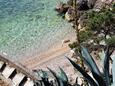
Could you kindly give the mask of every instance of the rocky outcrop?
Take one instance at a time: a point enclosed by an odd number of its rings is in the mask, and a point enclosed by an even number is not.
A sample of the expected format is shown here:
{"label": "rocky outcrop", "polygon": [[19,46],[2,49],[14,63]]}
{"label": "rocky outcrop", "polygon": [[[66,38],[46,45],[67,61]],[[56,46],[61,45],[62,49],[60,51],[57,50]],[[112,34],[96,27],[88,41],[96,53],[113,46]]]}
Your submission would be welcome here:
{"label": "rocky outcrop", "polygon": [[55,9],[59,14],[66,13],[69,7],[69,5],[65,4],[61,2],[58,4],[57,5]]}
{"label": "rocky outcrop", "polygon": [[100,0],[102,1],[98,0],[95,2],[95,4],[93,10],[99,12],[103,7],[110,6],[114,1],[115,3],[115,0]]}
{"label": "rocky outcrop", "polygon": [[65,14],[65,18],[67,21],[71,21],[74,20],[74,9],[71,7],[70,7]]}
{"label": "rocky outcrop", "polygon": [[88,10],[89,9],[88,2],[87,0],[81,0],[81,1],[77,3],[78,8],[77,6],[78,10],[83,11],[84,10]]}
{"label": "rocky outcrop", "polygon": [[98,0],[88,0],[88,6],[89,8],[93,8],[95,4],[95,2]]}

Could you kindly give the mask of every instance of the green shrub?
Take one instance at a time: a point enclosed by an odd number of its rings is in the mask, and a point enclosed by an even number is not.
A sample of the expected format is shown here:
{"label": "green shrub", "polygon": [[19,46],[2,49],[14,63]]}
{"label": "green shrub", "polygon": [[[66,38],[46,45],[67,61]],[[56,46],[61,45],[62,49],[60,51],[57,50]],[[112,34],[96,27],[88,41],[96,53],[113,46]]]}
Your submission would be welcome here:
{"label": "green shrub", "polygon": [[110,38],[105,40],[105,41],[107,44],[108,45],[115,46],[115,36],[114,36]]}
{"label": "green shrub", "polygon": [[72,44],[69,44],[69,47],[72,49],[76,48],[78,46],[77,42],[73,42]]}
{"label": "green shrub", "polygon": [[112,5],[112,9],[114,13],[115,11],[115,1]]}
{"label": "green shrub", "polygon": [[98,43],[104,39],[105,38],[101,37],[96,37],[95,39],[95,43],[100,44]]}
{"label": "green shrub", "polygon": [[103,9],[103,10],[99,12],[95,12],[93,11],[87,12],[87,20],[89,21],[86,22],[86,26],[93,30],[99,30],[100,32],[101,28],[105,28],[108,24],[109,25],[108,23],[111,23],[111,25],[113,21],[110,20],[114,20],[114,16],[115,14],[113,13],[114,12],[108,9]]}
{"label": "green shrub", "polygon": [[88,31],[90,30],[86,31],[82,31],[79,33],[80,37],[79,35],[80,39],[80,42],[84,42],[91,38],[93,36],[92,31]]}

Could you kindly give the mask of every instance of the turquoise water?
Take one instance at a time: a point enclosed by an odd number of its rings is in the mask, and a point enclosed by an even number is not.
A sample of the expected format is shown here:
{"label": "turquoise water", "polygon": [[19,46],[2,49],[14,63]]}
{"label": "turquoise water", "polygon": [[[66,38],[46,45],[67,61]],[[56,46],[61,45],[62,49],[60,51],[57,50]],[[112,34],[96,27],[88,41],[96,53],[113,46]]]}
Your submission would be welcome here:
{"label": "turquoise water", "polygon": [[73,32],[70,25],[58,16],[55,14],[57,14],[54,10],[55,6],[58,1],[59,0],[0,0],[0,51],[3,52],[7,53],[9,56],[14,58],[15,59],[19,58],[28,57],[34,54],[38,54],[47,50],[53,45],[56,43],[61,42],[59,41],[69,36],[69,34]]}

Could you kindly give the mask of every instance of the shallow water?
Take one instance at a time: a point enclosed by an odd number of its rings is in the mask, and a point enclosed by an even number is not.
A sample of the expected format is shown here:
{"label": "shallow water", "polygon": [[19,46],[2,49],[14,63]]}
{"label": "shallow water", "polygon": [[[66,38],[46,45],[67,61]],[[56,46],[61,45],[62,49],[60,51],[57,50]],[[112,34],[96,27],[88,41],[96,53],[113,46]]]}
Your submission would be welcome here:
{"label": "shallow water", "polygon": [[1,52],[5,52],[11,57],[13,57],[13,59],[23,58],[24,57],[28,57],[36,53],[38,54],[47,50],[53,45],[56,43],[61,42],[59,41],[70,36],[70,32],[71,34],[73,31],[68,23],[58,16],[55,14],[57,14],[54,10],[55,6],[58,1],[59,0],[0,0],[0,50]]}

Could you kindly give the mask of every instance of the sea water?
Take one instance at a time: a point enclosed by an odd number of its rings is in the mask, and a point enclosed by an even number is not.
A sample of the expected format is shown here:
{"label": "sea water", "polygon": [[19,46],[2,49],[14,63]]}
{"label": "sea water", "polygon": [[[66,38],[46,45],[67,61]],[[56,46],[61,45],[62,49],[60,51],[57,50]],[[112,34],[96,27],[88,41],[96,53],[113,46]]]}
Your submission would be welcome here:
{"label": "sea water", "polygon": [[60,17],[56,15],[58,14],[54,11],[54,9],[55,7],[58,1],[59,0],[0,0],[0,52],[5,52],[6,54],[14,59],[18,59],[31,56],[36,53],[37,54],[46,51],[53,45],[59,42],[70,35],[73,31],[71,28],[70,24],[69,24]]}

